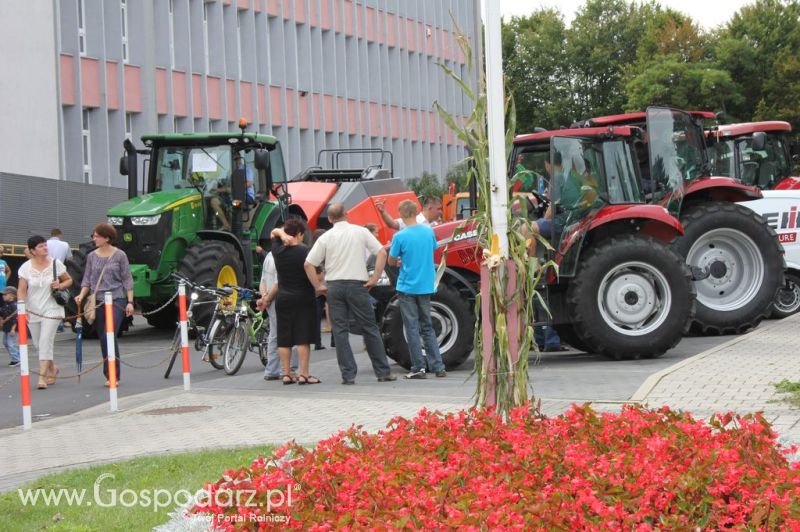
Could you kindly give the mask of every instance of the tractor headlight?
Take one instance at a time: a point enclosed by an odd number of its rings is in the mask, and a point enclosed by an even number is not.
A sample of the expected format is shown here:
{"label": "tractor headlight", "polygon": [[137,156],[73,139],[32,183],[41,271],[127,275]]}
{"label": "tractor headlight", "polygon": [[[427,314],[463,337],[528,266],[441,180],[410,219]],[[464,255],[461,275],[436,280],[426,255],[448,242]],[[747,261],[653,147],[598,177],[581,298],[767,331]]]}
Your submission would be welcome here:
{"label": "tractor headlight", "polygon": [[161,214],[153,216],[135,217],[131,217],[131,221],[134,226],[150,226],[155,225],[159,222]]}
{"label": "tractor headlight", "polygon": [[123,225],[124,221],[124,217],[114,216],[109,216],[107,220],[108,224],[112,225],[113,226],[119,226]]}

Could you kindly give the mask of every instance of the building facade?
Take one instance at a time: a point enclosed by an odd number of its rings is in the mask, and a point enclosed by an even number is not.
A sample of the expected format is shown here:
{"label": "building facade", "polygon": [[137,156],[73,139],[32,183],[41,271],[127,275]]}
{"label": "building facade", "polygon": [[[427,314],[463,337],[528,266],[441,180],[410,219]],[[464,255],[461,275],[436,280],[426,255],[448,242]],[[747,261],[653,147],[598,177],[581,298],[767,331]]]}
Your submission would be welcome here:
{"label": "building facade", "polygon": [[[457,85],[436,64],[440,63],[466,77],[465,59],[455,41],[456,25],[472,39],[477,31],[478,0],[37,0],[4,5],[1,25],[17,28],[16,40],[33,44],[12,60],[16,68],[31,73],[31,83],[18,86],[18,101],[32,96],[30,87],[36,85],[37,125],[47,125],[46,153],[31,150],[30,156],[42,159],[36,171],[0,162],[0,171],[123,188],[126,179],[118,173],[117,165],[125,136],[136,140],[144,133],[223,131],[236,131],[239,117],[247,118],[252,128],[276,136],[281,141],[290,176],[315,163],[317,151],[326,148],[381,148],[393,151],[396,175],[412,178],[428,171],[443,177],[449,167],[465,156],[464,149],[432,108],[436,100],[457,117],[468,115],[471,109]],[[30,32],[30,20],[36,20],[35,32]]]}

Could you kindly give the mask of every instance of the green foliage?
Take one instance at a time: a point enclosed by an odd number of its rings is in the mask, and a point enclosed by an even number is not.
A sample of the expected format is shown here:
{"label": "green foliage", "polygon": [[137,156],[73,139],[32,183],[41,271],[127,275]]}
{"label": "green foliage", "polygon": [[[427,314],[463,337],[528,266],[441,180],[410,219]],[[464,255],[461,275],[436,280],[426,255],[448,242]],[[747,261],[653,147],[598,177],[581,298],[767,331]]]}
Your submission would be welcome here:
{"label": "green foliage", "polygon": [[577,13],[570,27],[566,27],[562,15],[554,9],[539,9],[524,17],[514,17],[503,26],[504,69],[507,79],[507,89],[517,103],[520,131],[529,133],[537,126],[553,129],[589,117],[643,109],[647,105],[662,104],[685,108],[725,111],[729,121],[786,120],[791,122],[795,130],[800,129],[800,0],[758,0],[737,12],[726,26],[706,32],[689,16],[651,1],[613,0],[589,0]]}
{"label": "green foliage", "polygon": [[731,74],[744,98],[731,108],[731,114],[743,119],[760,118],[792,120],[795,130],[800,126],[797,91],[798,79],[797,57],[800,53],[800,3],[796,0],[785,1],[773,0],[759,0],[754,3],[744,7],[734,15],[729,24],[722,30],[716,52],[718,60]]}
{"label": "green foliage", "polygon": [[467,192],[469,187],[469,160],[464,160],[452,166],[448,171],[445,180],[446,185],[448,188],[450,183],[454,183],[455,185],[456,192]]}
{"label": "green foliage", "polygon": [[[271,446],[218,450],[142,458],[122,462],[66,471],[41,478],[20,489],[85,490],[84,505],[67,505],[65,497],[60,505],[47,505],[41,502],[35,505],[23,505],[16,489],[0,495],[0,515],[7,516],[3,521],[3,530],[98,531],[113,531],[148,530],[169,520],[168,513],[175,511],[175,506],[154,508],[154,505],[129,505],[133,498],[127,497],[128,506],[121,505],[123,490],[132,490],[139,494],[144,490],[155,500],[154,491],[160,489],[175,494],[179,490],[188,490],[192,495],[202,488],[208,479],[218,477],[231,467],[239,467],[249,464],[258,455],[267,456],[273,451]],[[99,476],[106,473],[113,475],[102,480],[98,490],[102,504],[108,504],[112,496],[109,490],[116,490],[118,504],[113,507],[104,507],[94,503],[94,486]],[[173,495],[183,503],[185,495]],[[141,503],[145,497],[138,497],[137,501]]]}
{"label": "green foliage", "polygon": [[421,177],[408,179],[406,183],[411,190],[420,198],[437,197],[441,198],[446,191],[446,187],[442,184],[436,174],[425,172],[424,171]]}
{"label": "green foliage", "polygon": [[776,390],[781,393],[788,395],[782,399],[782,400],[800,408],[800,382],[794,382],[784,379],[775,385]]}
{"label": "green foliage", "polygon": [[[488,270],[489,286],[483,286],[476,300],[475,353],[475,372],[477,376],[476,405],[481,407],[492,406],[504,417],[515,407],[526,403],[528,396],[528,352],[536,347],[533,337],[534,301],[542,299],[535,288],[545,269],[539,267],[537,260],[528,256],[527,242],[521,227],[529,223],[526,217],[513,217],[509,206],[504,214],[507,220],[509,249],[507,259],[499,255],[496,244],[497,238],[492,222],[491,187],[489,168],[489,144],[487,134],[487,106],[485,79],[481,76],[477,95],[467,88],[463,89],[465,96],[471,100],[473,111],[463,126],[459,126],[453,116],[438,103],[433,102],[443,120],[459,139],[465,143],[469,151],[468,183],[474,180],[477,190],[477,212],[460,226],[459,232],[469,222],[477,231],[479,252],[483,253],[482,266]],[[510,150],[516,124],[516,114],[512,97],[506,101],[506,152]],[[465,36],[459,32],[456,37],[465,57],[472,57],[471,47]],[[516,291],[508,290],[511,272],[517,276]],[[443,67],[463,88],[464,84],[456,74]],[[484,335],[483,326],[487,321],[491,323],[491,333]],[[482,305],[484,295],[490,300],[485,311]],[[517,327],[509,326],[509,319],[516,320]],[[517,353],[512,353],[511,345],[518,345]],[[515,339],[510,336],[515,329],[519,332]],[[483,350],[490,354],[486,358]],[[471,63],[466,70],[471,71]]]}

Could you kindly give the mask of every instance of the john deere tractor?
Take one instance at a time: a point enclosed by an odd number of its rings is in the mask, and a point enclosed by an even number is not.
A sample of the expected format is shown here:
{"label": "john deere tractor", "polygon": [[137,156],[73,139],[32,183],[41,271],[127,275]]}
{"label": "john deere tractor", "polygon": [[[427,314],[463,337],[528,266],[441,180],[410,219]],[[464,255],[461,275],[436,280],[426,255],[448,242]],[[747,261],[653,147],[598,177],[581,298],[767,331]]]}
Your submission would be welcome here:
{"label": "john deere tractor", "polygon": [[[142,137],[145,148],[137,150],[129,139],[124,142],[126,153],[120,160],[120,172],[128,177],[128,200],[113,207],[107,212],[108,220],[118,232],[117,246],[127,254],[131,265],[136,301],[152,326],[171,329],[176,323],[176,305],[170,301],[176,291],[173,273],[179,273],[192,280],[207,286],[239,285],[250,286],[258,283],[261,264],[256,255],[256,245],[269,239],[269,233],[280,220],[293,216],[306,218],[301,208],[290,204],[281,147],[275,137],[245,131],[246,124],[240,124],[241,132],[147,135]],[[68,266],[74,279],[81,279],[88,249],[83,247]],[[145,162],[140,195],[137,184],[137,157],[143,154]],[[200,323],[211,310],[209,305],[196,306],[195,317]]]}

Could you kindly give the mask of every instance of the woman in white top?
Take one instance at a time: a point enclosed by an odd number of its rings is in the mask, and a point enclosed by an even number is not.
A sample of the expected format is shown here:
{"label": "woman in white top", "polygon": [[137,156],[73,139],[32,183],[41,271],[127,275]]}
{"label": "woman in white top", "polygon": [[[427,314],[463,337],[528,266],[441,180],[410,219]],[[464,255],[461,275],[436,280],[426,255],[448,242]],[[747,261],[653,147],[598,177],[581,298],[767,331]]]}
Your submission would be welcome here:
{"label": "woman in white top", "polygon": [[65,316],[64,308],[57,303],[51,294],[54,289],[64,289],[70,287],[73,281],[67,273],[64,264],[59,260],[49,258],[46,240],[41,235],[29,238],[27,244],[31,258],[22,265],[18,272],[19,281],[18,292],[18,299],[25,302],[25,306],[28,316],[28,324],[33,344],[37,347],[39,360],[39,376],[37,389],[45,389],[49,385],[55,384],[58,371],[53,362],[53,349],[57,328]]}

